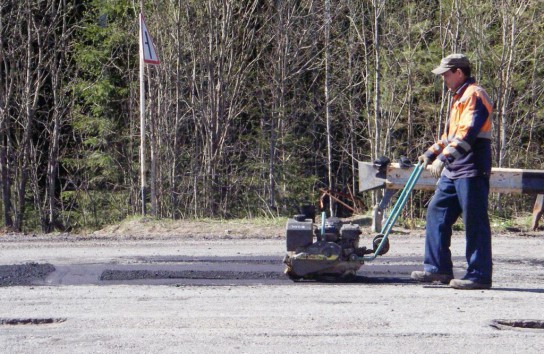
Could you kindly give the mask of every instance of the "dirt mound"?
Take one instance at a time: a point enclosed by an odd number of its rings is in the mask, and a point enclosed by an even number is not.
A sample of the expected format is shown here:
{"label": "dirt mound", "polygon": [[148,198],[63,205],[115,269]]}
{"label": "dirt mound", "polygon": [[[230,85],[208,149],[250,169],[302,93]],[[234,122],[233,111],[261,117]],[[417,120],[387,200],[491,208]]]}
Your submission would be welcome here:
{"label": "dirt mound", "polygon": [[205,220],[201,221],[193,220],[158,220],[147,218],[127,220],[115,225],[107,226],[101,230],[93,232],[93,236],[118,236],[122,237],[126,235],[136,238],[158,237],[223,238],[228,239],[233,238],[276,238],[283,237],[285,232],[285,220],[231,220],[227,221],[223,220]]}

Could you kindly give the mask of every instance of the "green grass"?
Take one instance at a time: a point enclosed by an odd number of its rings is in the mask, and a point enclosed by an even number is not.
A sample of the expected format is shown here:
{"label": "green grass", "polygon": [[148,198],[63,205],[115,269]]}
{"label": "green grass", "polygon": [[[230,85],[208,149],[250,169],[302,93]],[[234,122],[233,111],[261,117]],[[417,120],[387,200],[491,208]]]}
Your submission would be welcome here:
{"label": "green grass", "polygon": [[490,215],[490,222],[492,230],[498,232],[505,231],[528,230],[530,229],[532,221],[532,214],[528,213],[523,213],[518,215],[506,218],[495,215]]}

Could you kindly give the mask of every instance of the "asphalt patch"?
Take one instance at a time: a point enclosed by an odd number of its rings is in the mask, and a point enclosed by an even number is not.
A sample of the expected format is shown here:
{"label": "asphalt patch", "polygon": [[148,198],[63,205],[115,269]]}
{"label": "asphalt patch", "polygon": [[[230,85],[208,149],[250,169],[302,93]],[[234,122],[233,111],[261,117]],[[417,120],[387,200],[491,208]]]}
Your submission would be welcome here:
{"label": "asphalt patch", "polygon": [[223,279],[249,280],[254,279],[284,279],[285,275],[278,272],[248,272],[226,271],[191,271],[147,270],[113,270],[109,269],[101,273],[100,279],[102,281],[138,280],[145,279],[210,279],[214,280]]}
{"label": "asphalt patch", "polygon": [[150,263],[154,264],[167,263],[175,263],[179,264],[188,263],[197,263],[220,264],[230,264],[234,263],[250,265],[259,265],[263,264],[278,265],[283,265],[283,260],[276,257],[264,257],[260,256],[244,257],[199,257],[177,256],[148,256],[144,257],[132,257],[133,260],[140,263]]}
{"label": "asphalt patch", "polygon": [[507,319],[498,319],[492,321],[490,325],[494,328],[499,329],[514,329],[512,328],[519,329],[537,329],[544,330],[544,320],[524,319],[511,320]]}
{"label": "asphalt patch", "polygon": [[0,318],[0,325],[40,325],[58,323],[66,322],[66,318],[16,318],[8,319],[4,318],[4,319]]}
{"label": "asphalt patch", "polygon": [[25,263],[27,264],[15,265],[0,265],[0,286],[6,287],[7,286],[13,286],[32,285],[43,280],[51,273],[55,271],[55,267],[52,265],[47,263],[43,264],[33,263]]}

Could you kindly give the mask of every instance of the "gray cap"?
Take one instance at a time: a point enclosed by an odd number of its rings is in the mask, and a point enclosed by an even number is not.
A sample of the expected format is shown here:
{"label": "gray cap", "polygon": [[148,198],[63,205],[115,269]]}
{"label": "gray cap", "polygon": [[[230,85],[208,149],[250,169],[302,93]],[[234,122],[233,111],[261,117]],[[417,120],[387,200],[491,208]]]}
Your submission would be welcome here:
{"label": "gray cap", "polygon": [[470,63],[468,58],[463,54],[451,54],[446,57],[442,59],[440,65],[431,72],[437,75],[441,75],[453,68],[459,68],[470,67]]}

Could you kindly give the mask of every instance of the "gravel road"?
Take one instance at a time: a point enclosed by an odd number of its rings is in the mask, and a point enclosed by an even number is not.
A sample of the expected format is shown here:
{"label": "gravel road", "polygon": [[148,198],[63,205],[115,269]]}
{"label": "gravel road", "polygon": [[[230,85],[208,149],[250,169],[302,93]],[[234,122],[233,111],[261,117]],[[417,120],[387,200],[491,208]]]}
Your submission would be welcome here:
{"label": "gravel road", "polygon": [[[231,237],[187,238],[180,235],[137,237],[78,237],[70,235],[40,236],[8,235],[0,238],[0,345],[8,353],[204,353],[284,353],[341,353],[369,351],[376,353],[404,352],[473,353],[541,353],[544,346],[544,233],[495,235],[493,240],[495,273],[493,290],[459,291],[440,285],[419,285],[409,279],[410,272],[421,267],[423,247],[423,231],[393,233],[390,253],[362,267],[359,275],[364,281],[349,283],[292,282],[279,275],[285,246],[283,237]],[[464,238],[456,233],[452,242],[456,276],[462,276],[464,269]]]}

